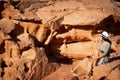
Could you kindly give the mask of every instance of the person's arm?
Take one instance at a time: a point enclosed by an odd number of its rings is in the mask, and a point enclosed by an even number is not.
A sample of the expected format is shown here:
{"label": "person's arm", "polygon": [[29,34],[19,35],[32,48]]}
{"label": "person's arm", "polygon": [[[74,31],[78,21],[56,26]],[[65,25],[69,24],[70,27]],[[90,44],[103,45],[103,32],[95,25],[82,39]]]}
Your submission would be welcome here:
{"label": "person's arm", "polygon": [[105,48],[104,51],[100,51],[102,52],[102,54],[99,58],[105,57],[109,52],[111,44],[109,43],[108,43],[103,47]]}

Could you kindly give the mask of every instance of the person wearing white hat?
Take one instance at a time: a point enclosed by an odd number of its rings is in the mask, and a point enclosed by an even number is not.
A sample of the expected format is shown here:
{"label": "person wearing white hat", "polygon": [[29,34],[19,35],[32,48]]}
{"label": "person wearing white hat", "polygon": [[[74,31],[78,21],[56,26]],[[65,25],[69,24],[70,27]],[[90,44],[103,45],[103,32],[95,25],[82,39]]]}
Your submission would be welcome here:
{"label": "person wearing white hat", "polygon": [[109,40],[109,36],[108,32],[104,31],[101,33],[102,40],[99,46],[99,50],[101,54],[99,58],[98,57],[97,66],[98,66],[102,64],[108,63],[110,59],[110,55],[111,41]]}

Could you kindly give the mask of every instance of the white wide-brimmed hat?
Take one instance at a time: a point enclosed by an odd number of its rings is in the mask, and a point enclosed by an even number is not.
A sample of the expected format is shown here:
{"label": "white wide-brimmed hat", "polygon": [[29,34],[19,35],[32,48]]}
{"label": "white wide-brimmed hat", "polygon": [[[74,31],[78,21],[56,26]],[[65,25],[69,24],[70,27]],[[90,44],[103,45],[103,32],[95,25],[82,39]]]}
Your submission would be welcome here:
{"label": "white wide-brimmed hat", "polygon": [[108,32],[104,31],[101,33],[101,36],[106,39],[110,38],[109,37],[109,36]]}

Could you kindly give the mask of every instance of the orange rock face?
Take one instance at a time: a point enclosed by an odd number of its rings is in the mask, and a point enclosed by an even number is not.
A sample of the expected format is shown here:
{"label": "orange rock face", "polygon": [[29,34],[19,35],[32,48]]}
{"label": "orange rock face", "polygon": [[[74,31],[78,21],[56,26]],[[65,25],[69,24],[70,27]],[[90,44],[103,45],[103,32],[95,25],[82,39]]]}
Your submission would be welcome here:
{"label": "orange rock face", "polygon": [[[120,59],[119,61],[120,51],[120,12],[120,4],[119,0],[62,0],[2,0],[0,3],[1,7],[0,8],[0,80],[8,80],[6,79],[13,80],[52,80],[76,80],[80,79],[85,80],[97,80],[108,79],[112,80],[114,79],[119,80],[120,78],[118,75],[120,75],[119,71],[120,63],[119,65]],[[100,32],[105,30],[109,32],[110,36],[110,40],[112,41],[111,52],[111,62],[107,64],[100,66],[93,66],[93,59],[99,56],[98,51],[98,47],[100,40]],[[102,69],[106,67],[106,70]],[[111,76],[114,75],[114,77]]]}

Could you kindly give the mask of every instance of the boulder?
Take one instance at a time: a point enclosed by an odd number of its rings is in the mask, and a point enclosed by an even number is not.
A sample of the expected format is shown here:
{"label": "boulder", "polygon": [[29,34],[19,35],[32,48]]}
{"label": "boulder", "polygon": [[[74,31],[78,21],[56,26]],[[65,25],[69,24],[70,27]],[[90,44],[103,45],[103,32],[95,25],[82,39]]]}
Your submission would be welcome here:
{"label": "boulder", "polygon": [[92,64],[90,59],[88,58],[84,58],[84,59],[80,61],[77,65],[74,70],[74,74],[75,73],[80,76],[87,76],[90,72],[92,68]]}
{"label": "boulder", "polygon": [[3,32],[7,33],[7,34],[12,32],[15,28],[15,23],[10,20],[11,19],[4,18],[0,20],[0,28]]}

